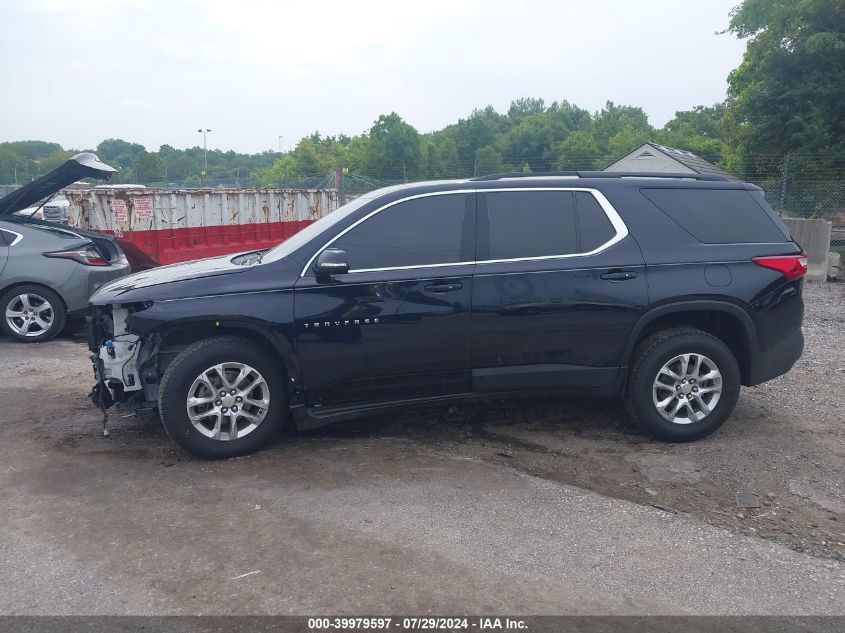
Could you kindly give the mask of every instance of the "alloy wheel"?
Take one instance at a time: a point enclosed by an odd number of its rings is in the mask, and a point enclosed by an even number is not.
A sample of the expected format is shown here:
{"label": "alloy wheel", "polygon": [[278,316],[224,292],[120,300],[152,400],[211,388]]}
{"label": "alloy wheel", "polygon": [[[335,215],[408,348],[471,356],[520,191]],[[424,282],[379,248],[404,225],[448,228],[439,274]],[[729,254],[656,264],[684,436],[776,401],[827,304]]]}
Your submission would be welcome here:
{"label": "alloy wheel", "polygon": [[244,437],[256,429],[265,419],[269,410],[270,396],[268,384],[262,375],[254,368],[243,363],[233,362],[225,362],[209,367],[196,377],[189,390],[186,405],[189,420],[196,430],[206,437],[216,440],[229,441]]}
{"label": "alloy wheel", "polygon": [[44,335],[52,327],[55,317],[54,307],[43,297],[33,293],[24,293],[14,297],[7,305],[5,311],[6,322],[11,330],[21,336],[32,338]]}
{"label": "alloy wheel", "polygon": [[654,379],[652,393],[654,406],[663,418],[675,424],[691,424],[703,420],[714,410],[720,399],[722,391],[722,375],[716,364],[709,358],[703,355],[694,353],[686,353],[674,357],[662,366]]}

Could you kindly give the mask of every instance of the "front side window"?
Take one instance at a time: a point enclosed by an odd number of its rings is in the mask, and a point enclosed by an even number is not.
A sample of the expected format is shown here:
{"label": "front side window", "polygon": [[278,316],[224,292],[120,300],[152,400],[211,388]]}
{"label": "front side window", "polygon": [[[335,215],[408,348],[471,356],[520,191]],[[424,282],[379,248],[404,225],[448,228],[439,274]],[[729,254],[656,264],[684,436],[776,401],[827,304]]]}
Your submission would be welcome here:
{"label": "front side window", "polygon": [[446,264],[472,260],[474,254],[471,249],[470,228],[465,226],[467,219],[475,216],[467,213],[468,194],[449,194],[423,197],[400,202],[377,213],[335,240],[329,247],[345,250],[351,271],[361,270]]}
{"label": "front side window", "polygon": [[488,192],[486,201],[489,226],[489,237],[490,259],[513,259],[561,255],[578,253],[579,249],[576,225],[575,202],[573,192],[565,191],[504,191],[500,192]]}

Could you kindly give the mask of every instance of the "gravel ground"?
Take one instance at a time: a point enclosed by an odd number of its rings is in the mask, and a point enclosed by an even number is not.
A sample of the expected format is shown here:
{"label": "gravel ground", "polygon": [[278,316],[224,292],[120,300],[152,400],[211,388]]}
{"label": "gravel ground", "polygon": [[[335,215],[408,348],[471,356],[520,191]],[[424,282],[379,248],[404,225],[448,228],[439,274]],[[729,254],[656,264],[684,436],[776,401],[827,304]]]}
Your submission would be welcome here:
{"label": "gravel ground", "polygon": [[[34,347],[0,341],[0,613],[372,613],[376,612],[641,613],[845,613],[845,429],[845,345],[845,284],[806,285],[805,355],[788,375],[759,387],[743,390],[736,413],[714,437],[689,445],[669,445],[651,441],[626,419],[618,402],[585,399],[502,402],[385,415],[280,438],[274,446],[253,457],[212,463],[196,460],[173,446],[156,417],[112,415],[110,439],[101,437],[98,414],[86,399],[91,380],[85,347],[70,336]],[[758,507],[738,507],[737,494],[755,501]]]}
{"label": "gravel ground", "polygon": [[[461,424],[441,425],[415,412],[403,418],[409,429],[398,429],[393,421],[383,420],[383,427],[419,440],[449,443],[454,450],[511,466],[531,474],[629,500],[695,516],[711,524],[782,543],[795,550],[845,561],[845,283],[808,284],[804,286],[806,311],[804,324],[805,352],[790,373],[757,387],[743,389],[735,413],[715,435],[693,444],[671,445],[650,441],[623,416],[617,402],[577,400],[485,405],[442,413],[440,419]],[[752,493],[759,501],[759,508],[744,508],[737,505],[737,494]],[[438,424],[438,433],[434,433],[429,424]]]}

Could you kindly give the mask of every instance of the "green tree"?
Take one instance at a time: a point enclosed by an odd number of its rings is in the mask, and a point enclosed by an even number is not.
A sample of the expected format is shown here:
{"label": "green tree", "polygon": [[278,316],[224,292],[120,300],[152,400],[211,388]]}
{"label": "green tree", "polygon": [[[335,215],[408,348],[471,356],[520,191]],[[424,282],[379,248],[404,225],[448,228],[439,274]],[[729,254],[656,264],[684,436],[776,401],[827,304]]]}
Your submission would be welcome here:
{"label": "green tree", "polygon": [[544,99],[540,98],[523,97],[512,101],[508,111],[508,116],[514,119],[520,118],[524,116],[534,115],[543,113],[545,109]]}
{"label": "green tree", "polygon": [[483,109],[475,109],[467,119],[459,119],[457,123],[449,126],[440,131],[434,133],[432,137],[447,136],[452,137],[456,143],[461,164],[468,165],[474,161],[476,153],[480,148],[493,144],[500,136],[510,128],[511,123],[507,117],[498,113],[492,106],[488,105]]}
{"label": "green tree", "polygon": [[0,183],[5,184],[11,184],[15,181],[16,168],[21,162],[20,156],[4,144],[0,146]]}
{"label": "green tree", "polygon": [[139,155],[134,164],[134,178],[141,184],[163,183],[165,180],[165,162],[159,154],[151,153],[144,151]]}
{"label": "green tree", "polygon": [[576,131],[571,133],[560,143],[556,147],[558,154],[558,166],[564,170],[588,170],[596,168],[600,154],[599,148],[592,135],[584,131]]}
{"label": "green tree", "polygon": [[723,103],[718,103],[711,106],[696,106],[692,110],[682,111],[677,111],[674,118],[667,122],[663,129],[666,132],[681,138],[686,137],[700,136],[715,139],[722,139],[726,132],[726,121],[727,105]]}
{"label": "green tree", "polygon": [[371,175],[386,178],[414,179],[418,176],[422,160],[422,152],[420,136],[417,130],[406,122],[393,111],[390,115],[381,115],[369,131],[370,146],[368,154],[367,166],[370,170]]}
{"label": "green tree", "polygon": [[15,141],[1,144],[5,147],[11,150],[22,159],[36,160],[44,158],[58,151],[64,150],[60,144],[36,140],[28,140],[26,141]]}
{"label": "green tree", "polygon": [[784,154],[788,152],[838,153],[845,150],[845,4],[840,0],[744,0],[733,12],[728,30],[741,38],[749,38],[741,65],[728,76],[729,116],[732,127],[732,139],[738,146],[746,167],[758,154]]}
{"label": "green tree", "polygon": [[498,144],[501,148],[505,163],[515,166],[520,166],[524,163],[528,163],[534,171],[547,171],[555,166],[557,159],[555,146],[567,136],[569,132],[562,122],[543,113],[536,115],[524,117],[518,124],[510,129],[501,139]]}
{"label": "green tree", "polygon": [[[619,157],[618,153],[620,147],[626,146],[622,139],[630,138],[635,135],[639,138],[647,138],[653,131],[646,114],[640,107],[615,105],[612,101],[608,101],[602,110],[593,115],[593,137],[606,159],[614,160]],[[610,140],[623,132],[623,136],[617,138],[614,147],[610,148]]]}
{"label": "green tree", "polygon": [[433,160],[433,164],[429,166],[429,176],[435,178],[453,178],[465,175],[461,165],[458,153],[457,145],[454,139],[448,136],[442,136],[432,143],[431,147],[433,151],[430,154],[430,160]]}
{"label": "green tree", "polygon": [[119,139],[107,139],[98,144],[96,151],[97,155],[105,162],[123,171],[132,168],[134,164],[140,155],[145,149],[143,145],[132,143]]}
{"label": "green tree", "polygon": [[653,133],[653,131],[639,130],[630,125],[626,125],[615,134],[607,141],[605,158],[605,162],[610,162],[619,158],[632,151],[646,142],[648,142]]}
{"label": "green tree", "polygon": [[475,175],[480,176],[503,172],[502,154],[490,144],[478,149],[475,156],[475,163],[474,167]]}

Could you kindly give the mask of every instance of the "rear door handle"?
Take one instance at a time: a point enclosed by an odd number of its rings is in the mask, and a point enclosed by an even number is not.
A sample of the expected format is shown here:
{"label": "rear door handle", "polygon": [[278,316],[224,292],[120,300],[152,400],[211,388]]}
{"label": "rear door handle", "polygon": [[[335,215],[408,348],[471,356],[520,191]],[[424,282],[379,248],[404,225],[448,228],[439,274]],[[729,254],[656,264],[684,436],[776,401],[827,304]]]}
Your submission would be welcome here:
{"label": "rear door handle", "polygon": [[435,293],[445,293],[461,289],[463,288],[463,284],[459,282],[450,283],[430,284],[425,286],[425,290]]}
{"label": "rear door handle", "polygon": [[636,278],[637,274],[632,271],[614,271],[601,274],[601,279],[613,281],[622,281],[631,279]]}

